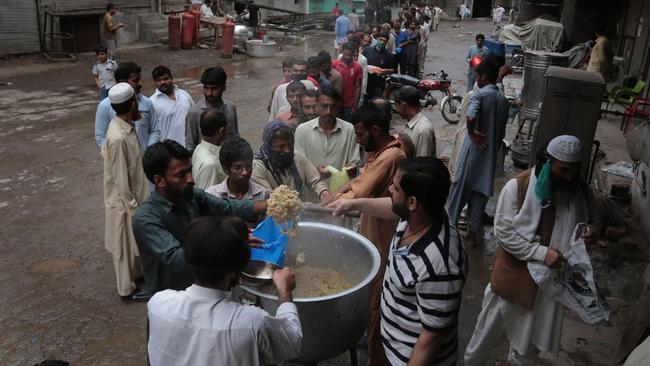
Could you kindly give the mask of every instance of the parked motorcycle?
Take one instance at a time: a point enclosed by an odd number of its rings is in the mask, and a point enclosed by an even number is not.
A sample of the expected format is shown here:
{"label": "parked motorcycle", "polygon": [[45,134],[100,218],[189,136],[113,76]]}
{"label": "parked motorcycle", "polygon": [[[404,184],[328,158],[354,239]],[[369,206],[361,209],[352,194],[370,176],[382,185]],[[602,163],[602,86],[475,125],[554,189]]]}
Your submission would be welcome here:
{"label": "parked motorcycle", "polygon": [[393,104],[395,94],[401,87],[406,85],[416,87],[420,94],[420,102],[423,109],[437,104],[437,100],[432,94],[432,92],[438,90],[442,92],[444,96],[440,105],[440,110],[443,117],[448,123],[454,124],[459,121],[458,110],[461,104],[462,100],[461,96],[451,91],[451,80],[448,79],[448,75],[442,69],[439,73],[433,73],[425,75],[425,77],[431,76],[431,79],[418,79],[407,75],[399,74],[392,74],[387,77],[386,82],[385,95]]}

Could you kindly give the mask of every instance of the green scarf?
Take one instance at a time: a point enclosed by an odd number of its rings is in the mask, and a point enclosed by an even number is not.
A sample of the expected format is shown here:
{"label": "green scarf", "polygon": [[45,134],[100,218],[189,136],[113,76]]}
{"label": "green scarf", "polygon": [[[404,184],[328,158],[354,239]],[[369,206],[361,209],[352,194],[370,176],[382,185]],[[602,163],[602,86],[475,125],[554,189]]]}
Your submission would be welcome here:
{"label": "green scarf", "polygon": [[551,204],[552,192],[552,180],[550,163],[547,161],[543,166],[541,171],[537,178],[535,186],[535,194],[538,202],[542,208],[546,208]]}

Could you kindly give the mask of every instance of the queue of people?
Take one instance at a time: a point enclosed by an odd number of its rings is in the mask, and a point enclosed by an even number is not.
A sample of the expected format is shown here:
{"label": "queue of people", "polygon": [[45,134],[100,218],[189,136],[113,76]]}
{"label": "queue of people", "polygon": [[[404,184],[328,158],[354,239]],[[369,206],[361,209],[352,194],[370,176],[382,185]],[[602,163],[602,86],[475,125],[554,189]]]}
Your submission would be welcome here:
{"label": "queue of people", "polygon": [[[404,86],[395,97],[395,111],[409,122],[391,134],[392,105],[383,95],[381,76],[399,70],[404,73],[416,73],[423,62],[421,30],[438,11],[424,7],[405,11],[405,30],[385,24],[362,36],[346,31],[334,59],[325,49],[313,57],[285,59],[280,82],[273,88],[260,148],[254,152],[249,142],[239,136],[236,104],[224,98],[227,82],[226,72],[219,66],[206,68],[202,74],[203,98],[196,102],[173,82],[172,71],[161,64],[150,73],[157,89],[150,99],[140,94],[141,68],[129,61],[115,67],[115,82],[97,108],[94,137],[104,160],[105,244],[113,259],[118,295],[127,300],[148,302],[148,354],[151,365],[202,364],[253,365],[284,362],[298,356],[303,339],[298,311],[291,298],[296,279],[289,267],[273,273],[279,306],[275,315],[232,300],[231,292],[250,257],[250,247],[261,244],[248,231],[265,217],[269,192],[283,184],[298,192],[301,199],[333,208],[336,215],[355,209],[361,212],[358,231],[377,247],[382,262],[369,297],[368,365],[453,365],[463,356],[467,365],[482,364],[501,341],[510,341],[510,364],[534,364],[539,351],[558,351],[562,305],[539,291],[519,272],[511,284],[528,296],[522,298],[507,288],[513,273],[496,264],[471,341],[466,350],[458,348],[458,320],[469,265],[465,243],[476,242],[487,200],[493,194],[496,153],[503,138],[509,105],[497,84],[502,75],[502,61],[488,56],[472,71],[478,86],[467,105],[466,130],[453,176],[437,155],[433,123],[422,113],[417,89]],[[497,259],[523,266],[530,260],[555,268],[563,262],[563,248],[550,243],[568,243],[567,236],[578,221],[596,224],[582,236],[588,241],[596,239],[598,218],[590,208],[594,199],[579,176],[582,145],[573,135],[554,138],[536,167],[509,181],[499,195],[495,225]],[[349,172],[349,182],[335,189],[330,185],[331,167]],[[462,234],[459,224],[462,208],[468,205],[468,233]]]}

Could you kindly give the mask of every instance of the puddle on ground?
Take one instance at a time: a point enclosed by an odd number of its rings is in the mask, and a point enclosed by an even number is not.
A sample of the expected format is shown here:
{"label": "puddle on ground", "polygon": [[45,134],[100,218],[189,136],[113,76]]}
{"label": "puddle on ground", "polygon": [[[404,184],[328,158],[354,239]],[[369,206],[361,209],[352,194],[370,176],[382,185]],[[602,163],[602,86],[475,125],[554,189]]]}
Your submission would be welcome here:
{"label": "puddle on ground", "polygon": [[75,261],[69,259],[63,258],[56,258],[54,259],[50,259],[40,262],[34,264],[29,267],[29,271],[33,273],[42,274],[51,274],[61,272],[77,266],[80,264]]}

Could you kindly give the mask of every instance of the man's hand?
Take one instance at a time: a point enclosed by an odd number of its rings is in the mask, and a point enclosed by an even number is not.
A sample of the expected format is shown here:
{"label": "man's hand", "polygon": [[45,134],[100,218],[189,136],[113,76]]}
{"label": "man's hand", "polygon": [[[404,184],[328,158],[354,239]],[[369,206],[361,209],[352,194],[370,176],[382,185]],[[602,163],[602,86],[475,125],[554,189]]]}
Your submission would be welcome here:
{"label": "man's hand", "polygon": [[331,176],[331,172],[328,170],[327,170],[325,166],[318,166],[317,169],[321,177],[321,179],[326,179],[330,177]]}
{"label": "man's hand", "polygon": [[513,71],[511,66],[507,66],[505,65],[500,67],[497,79],[497,83],[501,83],[503,79],[506,75],[512,74]]}
{"label": "man's hand", "polygon": [[320,193],[319,200],[321,203],[325,204],[331,201],[331,195],[330,191],[326,190],[325,190]]}
{"label": "man's hand", "polygon": [[545,265],[551,268],[557,268],[561,266],[566,260],[562,255],[561,253],[554,249],[550,248],[549,248],[545,257],[544,262]]}
{"label": "man's hand", "polygon": [[284,267],[286,268],[275,270],[273,273],[272,279],[278,293],[278,299],[280,304],[292,301],[292,290],[296,287],[295,280],[295,276],[293,272],[289,267]]}
{"label": "man's hand", "polygon": [[350,199],[340,199],[331,203],[326,206],[328,208],[334,209],[333,216],[342,217],[345,213],[350,211],[354,211],[356,208],[354,204],[356,200]]}
{"label": "man's hand", "polygon": [[248,242],[249,249],[250,248],[261,248],[263,243],[264,243],[264,240],[261,239],[251,235],[249,235]]}
{"label": "man's hand", "polygon": [[591,225],[585,225],[582,230],[581,237],[587,245],[591,245],[597,242],[599,237],[598,233],[599,231],[598,227]]}
{"label": "man's hand", "polygon": [[485,135],[475,130],[471,130],[473,131],[468,131],[468,134],[472,142],[473,143],[481,150],[485,150],[487,146],[487,143]]}

